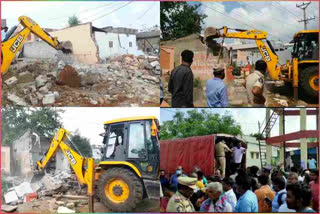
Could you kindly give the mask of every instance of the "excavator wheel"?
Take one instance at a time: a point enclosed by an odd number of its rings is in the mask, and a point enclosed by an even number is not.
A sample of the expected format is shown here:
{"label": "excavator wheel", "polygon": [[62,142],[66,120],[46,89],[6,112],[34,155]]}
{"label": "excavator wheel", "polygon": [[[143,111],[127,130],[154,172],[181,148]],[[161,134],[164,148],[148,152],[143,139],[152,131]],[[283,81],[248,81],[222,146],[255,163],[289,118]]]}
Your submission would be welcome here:
{"label": "excavator wheel", "polygon": [[319,87],[319,79],[318,74],[319,76],[318,66],[313,65],[302,69],[303,70],[299,71],[300,78],[299,82],[299,86],[305,94],[304,96],[312,97],[313,98],[318,97]]}
{"label": "excavator wheel", "polygon": [[97,193],[100,200],[106,207],[112,211],[117,212],[129,212],[135,209],[136,205],[143,197],[143,186],[141,181],[133,172],[128,169],[119,167],[115,167],[107,170],[102,173],[97,183]]}

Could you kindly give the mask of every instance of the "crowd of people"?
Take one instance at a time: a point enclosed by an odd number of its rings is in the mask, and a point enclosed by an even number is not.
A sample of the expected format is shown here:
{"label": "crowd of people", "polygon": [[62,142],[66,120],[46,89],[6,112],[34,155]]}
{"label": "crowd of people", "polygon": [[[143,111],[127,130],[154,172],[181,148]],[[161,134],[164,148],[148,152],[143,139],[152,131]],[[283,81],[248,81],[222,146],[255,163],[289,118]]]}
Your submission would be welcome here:
{"label": "crowd of people", "polygon": [[[181,54],[182,64],[176,67],[175,67],[171,73],[170,79],[168,85],[168,90],[172,95],[172,107],[194,107],[193,100],[193,84],[194,78],[191,66],[193,62],[194,53],[189,50],[184,50]],[[227,88],[223,80],[225,77],[225,70],[222,66],[217,66],[213,68],[213,78],[207,81],[206,86],[206,91],[207,107],[229,107],[229,102]],[[264,81],[264,77],[267,70],[267,64],[262,60],[258,60],[255,64],[255,71],[249,75],[246,79],[246,85],[247,93],[249,104],[253,105],[260,106],[264,105],[265,101],[265,97],[263,95]],[[163,95],[163,87],[161,87],[161,92]],[[162,99],[160,102],[162,103]]]}
{"label": "crowd of people", "polygon": [[281,165],[271,170],[266,168],[260,169],[256,166],[251,166],[246,169],[240,168],[235,172],[229,176],[223,177],[222,170],[216,169],[213,176],[205,176],[199,167],[195,167],[192,173],[186,175],[182,166],[178,166],[175,174],[171,175],[169,179],[166,176],[166,172],[162,170],[160,175],[161,187],[161,212],[319,212],[318,190],[319,189],[318,174],[318,169],[308,169],[304,170],[293,167],[287,172]]}

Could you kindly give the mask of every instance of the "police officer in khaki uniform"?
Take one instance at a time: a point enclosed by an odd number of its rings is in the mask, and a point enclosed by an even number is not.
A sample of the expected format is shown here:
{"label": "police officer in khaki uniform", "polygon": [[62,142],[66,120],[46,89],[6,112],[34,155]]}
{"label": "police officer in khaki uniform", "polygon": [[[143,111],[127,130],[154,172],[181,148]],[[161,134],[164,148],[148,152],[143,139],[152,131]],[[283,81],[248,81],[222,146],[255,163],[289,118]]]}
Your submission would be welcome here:
{"label": "police officer in khaki uniform", "polygon": [[225,152],[232,152],[232,150],[227,146],[225,141],[223,139],[215,144],[215,153],[217,161],[217,168],[221,169],[222,174],[222,178],[226,177],[225,176],[226,164]]}
{"label": "police officer in khaki uniform", "polygon": [[264,76],[266,72],[267,68],[267,64],[262,60],[258,60],[255,65],[255,71],[249,75],[246,79],[246,85],[247,93],[249,100],[249,104],[258,106],[261,105],[263,106],[265,102],[265,97],[263,96],[264,80]]}
{"label": "police officer in khaki uniform", "polygon": [[185,177],[181,177],[181,175],[178,179],[178,190],[170,199],[168,203],[166,212],[195,212],[195,210],[190,200],[189,199],[192,195],[196,187],[197,178]]}

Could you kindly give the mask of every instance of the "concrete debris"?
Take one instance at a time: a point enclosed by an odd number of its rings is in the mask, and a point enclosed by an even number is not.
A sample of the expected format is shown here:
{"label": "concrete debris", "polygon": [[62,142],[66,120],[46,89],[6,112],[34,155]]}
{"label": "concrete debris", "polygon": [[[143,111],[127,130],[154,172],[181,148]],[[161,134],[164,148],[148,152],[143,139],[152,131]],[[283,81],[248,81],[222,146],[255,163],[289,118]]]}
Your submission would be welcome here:
{"label": "concrete debris", "polygon": [[33,193],[33,191],[30,183],[26,182],[23,182],[23,183],[16,187],[15,188],[15,192],[16,192],[18,197],[20,198],[29,193]]}
{"label": "concrete debris", "polygon": [[10,78],[5,81],[6,85],[10,86],[9,87],[16,84],[18,81],[18,79],[17,78],[13,76],[13,77]]}
{"label": "concrete debris", "polygon": [[160,63],[158,61],[154,61],[149,64],[154,68],[156,68],[156,66],[160,66]]}
{"label": "concrete debris", "polygon": [[58,63],[58,69],[60,70],[64,69],[64,68],[66,65],[64,61],[62,60],[61,59]]}
{"label": "concrete debris", "polygon": [[50,93],[52,94],[47,94],[43,97],[42,101],[43,105],[45,105],[54,104],[55,102],[55,97],[56,97],[54,93]]}
{"label": "concrete debris", "polygon": [[59,207],[58,208],[57,213],[75,213],[75,211],[70,209],[66,207],[61,206]]}
{"label": "concrete debris", "polygon": [[63,201],[56,201],[55,203],[60,206],[64,206],[65,204],[65,202]]}
{"label": "concrete debris", "polygon": [[45,94],[49,92],[52,86],[52,83],[48,82],[49,83],[45,83],[47,84],[42,87],[40,88],[39,89],[38,91],[43,94]]}
{"label": "concrete debris", "polygon": [[11,212],[15,211],[18,207],[18,206],[5,205],[1,205],[1,210],[5,212]]}
{"label": "concrete debris", "polygon": [[43,86],[47,83],[48,79],[47,77],[43,75],[39,75],[36,79],[35,82],[36,80],[35,84],[36,88],[39,88]]}
{"label": "concrete debris", "polygon": [[19,199],[16,192],[13,190],[14,191],[10,191],[5,194],[4,197],[6,203],[9,204],[13,202],[17,202]]}
{"label": "concrete debris", "polygon": [[[74,60],[68,60],[61,57],[56,60],[35,60],[27,59],[11,65],[11,73],[18,78],[18,82],[12,87],[8,87],[7,84],[3,84],[3,92],[5,95],[12,94],[16,96],[12,97],[3,96],[3,105],[16,105],[17,101],[21,105],[37,106],[41,105],[64,106],[93,106],[97,105],[106,106],[130,106],[134,104],[138,106],[158,106],[160,98],[159,85],[160,70],[158,57],[148,57],[142,56],[136,57],[132,55],[124,55],[107,59],[104,63],[94,64],[89,64],[79,63]],[[141,96],[146,93],[149,96]],[[22,80],[24,85],[20,85]],[[54,92],[55,96],[51,96]]]}
{"label": "concrete debris", "polygon": [[72,209],[75,207],[75,203],[74,202],[70,202],[66,204],[66,207]]}
{"label": "concrete debris", "polygon": [[66,65],[59,74],[58,77],[57,83],[61,85],[67,85],[71,87],[80,87],[81,83],[80,85],[81,80],[79,75],[72,66]]}
{"label": "concrete debris", "polygon": [[29,82],[34,81],[34,78],[31,72],[27,71],[25,71],[20,73],[19,74],[19,83],[25,83]]}
{"label": "concrete debris", "polygon": [[19,97],[14,94],[8,93],[7,95],[7,99],[12,102],[16,105],[21,106],[25,106],[29,105],[24,101],[25,100]]}

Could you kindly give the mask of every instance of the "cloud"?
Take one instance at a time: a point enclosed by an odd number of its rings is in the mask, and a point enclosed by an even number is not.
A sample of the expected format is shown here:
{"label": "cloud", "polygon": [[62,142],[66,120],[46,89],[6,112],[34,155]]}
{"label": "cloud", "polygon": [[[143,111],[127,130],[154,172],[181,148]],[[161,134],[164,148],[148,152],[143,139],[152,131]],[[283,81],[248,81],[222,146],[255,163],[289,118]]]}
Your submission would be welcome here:
{"label": "cloud", "polygon": [[[303,23],[297,21],[303,18],[302,10],[296,7],[296,4],[300,4],[303,2],[238,2],[239,6],[233,8],[229,5],[236,4],[233,2],[203,2],[200,11],[208,16],[205,20],[203,27],[213,26],[219,28],[223,26],[227,26],[231,28],[254,29],[262,30],[267,32],[270,39],[279,40],[279,39],[285,42],[289,42],[298,31],[303,30]],[[319,2],[312,2],[307,9],[307,17],[314,17],[313,16],[319,17],[318,12]],[[308,29],[318,29],[319,21],[317,17],[314,21],[309,21]],[[229,6],[228,12],[225,8]]]}
{"label": "cloud", "polygon": [[7,19],[8,28],[18,24],[18,17],[24,15],[28,16],[38,23],[41,27],[58,29],[67,26],[69,17],[76,14],[83,23],[93,21],[93,25],[97,27],[113,26],[116,27],[129,27],[139,29],[143,28],[141,26],[151,27],[155,25],[160,25],[160,2],[132,2],[126,6],[123,6],[130,2],[128,1],[88,2],[83,1],[77,2],[66,1],[62,2],[56,1],[43,2],[21,1],[7,1],[2,2],[1,13],[2,19]]}

